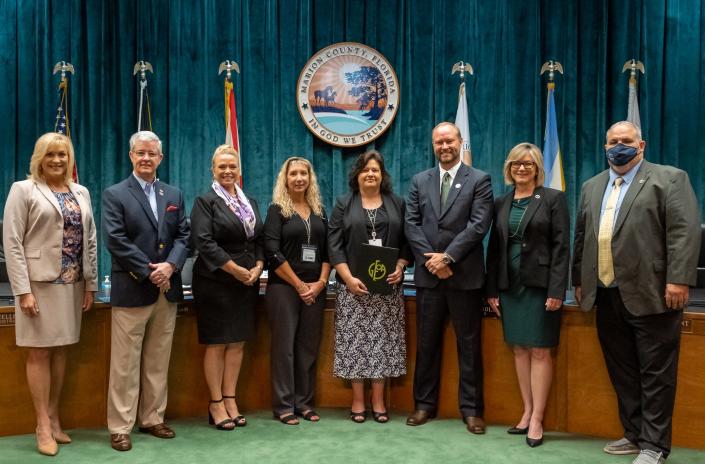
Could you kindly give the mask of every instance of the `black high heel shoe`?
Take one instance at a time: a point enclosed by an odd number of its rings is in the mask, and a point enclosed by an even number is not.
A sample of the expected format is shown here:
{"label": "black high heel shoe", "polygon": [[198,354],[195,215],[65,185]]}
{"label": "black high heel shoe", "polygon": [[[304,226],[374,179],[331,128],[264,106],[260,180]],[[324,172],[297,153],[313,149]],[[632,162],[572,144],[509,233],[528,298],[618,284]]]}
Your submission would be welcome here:
{"label": "black high heel shoe", "polygon": [[516,435],[526,435],[528,432],[529,427],[528,426],[524,428],[514,427],[507,429],[507,433],[509,434]]}
{"label": "black high heel shoe", "polygon": [[223,402],[223,397],[219,400],[209,400],[208,412],[209,420],[209,425],[214,425],[216,429],[226,431],[230,431],[234,430],[236,424],[233,419],[229,418],[225,419],[221,421],[216,424],[212,414],[210,410],[210,404],[214,404]]}
{"label": "black high heel shoe", "polygon": [[542,445],[543,443],[543,436],[537,439],[532,439],[527,436],[526,438],[526,442],[528,446],[534,448]]}
{"label": "black high heel shoe", "polygon": [[[239,415],[237,416],[232,418],[232,421],[239,427],[243,427],[247,425],[247,420],[244,415]],[[235,400],[237,396],[229,396],[223,395],[223,399],[231,399]]]}

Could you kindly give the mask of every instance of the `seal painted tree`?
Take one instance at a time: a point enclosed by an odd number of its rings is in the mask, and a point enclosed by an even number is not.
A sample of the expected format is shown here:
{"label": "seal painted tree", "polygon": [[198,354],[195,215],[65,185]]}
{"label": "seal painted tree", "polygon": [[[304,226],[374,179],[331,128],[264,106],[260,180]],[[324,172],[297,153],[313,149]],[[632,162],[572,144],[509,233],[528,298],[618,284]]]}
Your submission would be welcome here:
{"label": "seal painted tree", "polygon": [[373,105],[371,109],[363,115],[371,119],[377,120],[383,112],[384,106],[380,109],[379,102],[387,99],[387,88],[382,74],[376,67],[368,66],[363,66],[357,71],[345,73],[345,77],[348,83],[354,85],[348,94],[357,98],[357,102],[361,105],[366,101],[368,102],[372,101]]}

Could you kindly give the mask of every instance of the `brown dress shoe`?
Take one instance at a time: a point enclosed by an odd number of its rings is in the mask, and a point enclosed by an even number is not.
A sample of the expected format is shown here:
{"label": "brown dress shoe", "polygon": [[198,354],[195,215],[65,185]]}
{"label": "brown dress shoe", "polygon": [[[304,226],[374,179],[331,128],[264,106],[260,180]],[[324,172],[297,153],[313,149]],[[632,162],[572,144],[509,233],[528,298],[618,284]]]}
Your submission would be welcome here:
{"label": "brown dress shoe", "polygon": [[464,419],[467,429],[470,433],[477,434],[485,434],[485,425],[484,421],[481,417],[469,416]]}
{"label": "brown dress shoe", "polygon": [[127,451],[131,450],[132,446],[131,440],[129,434],[114,433],[110,437],[111,445],[114,450],[121,451]]}
{"label": "brown dress shoe", "polygon": [[410,426],[419,426],[424,424],[430,419],[436,417],[436,413],[432,411],[422,410],[417,409],[407,417],[406,424]]}
{"label": "brown dress shoe", "polygon": [[175,437],[175,433],[166,423],[163,423],[148,427],[139,427],[139,431],[143,433],[148,433],[158,438],[166,439],[170,439]]}

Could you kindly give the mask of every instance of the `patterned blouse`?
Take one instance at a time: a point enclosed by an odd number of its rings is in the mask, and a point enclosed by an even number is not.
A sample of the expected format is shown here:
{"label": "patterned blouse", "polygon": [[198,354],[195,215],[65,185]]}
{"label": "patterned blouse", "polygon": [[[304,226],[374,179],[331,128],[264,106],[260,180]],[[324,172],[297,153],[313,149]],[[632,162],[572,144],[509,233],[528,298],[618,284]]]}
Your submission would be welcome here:
{"label": "patterned blouse", "polygon": [[82,280],[83,230],[80,207],[77,200],[72,192],[53,192],[60,206],[64,220],[64,230],[62,248],[61,274],[53,283],[65,284],[74,283]]}

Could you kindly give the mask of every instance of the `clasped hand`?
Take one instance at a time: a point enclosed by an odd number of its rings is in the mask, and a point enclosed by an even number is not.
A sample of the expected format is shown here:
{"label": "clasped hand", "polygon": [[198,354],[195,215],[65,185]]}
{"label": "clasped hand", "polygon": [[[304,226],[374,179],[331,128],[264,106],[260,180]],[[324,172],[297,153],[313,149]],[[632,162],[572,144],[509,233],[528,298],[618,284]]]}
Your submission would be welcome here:
{"label": "clasped hand", "polygon": [[249,270],[243,267],[235,265],[236,266],[231,274],[239,281],[245,285],[250,286],[254,285],[254,284],[260,276],[262,272],[262,270],[259,266],[255,266]]}
{"label": "clasped hand", "polygon": [[175,268],[169,262],[162,262],[160,263],[149,263],[149,266],[152,271],[149,277],[150,281],[158,287],[162,293],[165,293],[171,289],[170,280]]}
{"label": "clasped hand", "polygon": [[312,305],[315,301],[320,293],[325,287],[325,284],[319,280],[319,281],[307,283],[302,282],[296,289],[302,301],[307,305]]}
{"label": "clasped hand", "polygon": [[425,266],[429,272],[440,279],[446,279],[452,276],[453,273],[449,265],[444,262],[444,253],[426,253],[423,255],[430,259],[426,260]]}

